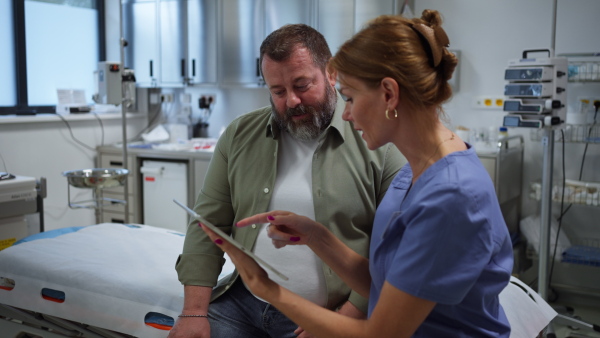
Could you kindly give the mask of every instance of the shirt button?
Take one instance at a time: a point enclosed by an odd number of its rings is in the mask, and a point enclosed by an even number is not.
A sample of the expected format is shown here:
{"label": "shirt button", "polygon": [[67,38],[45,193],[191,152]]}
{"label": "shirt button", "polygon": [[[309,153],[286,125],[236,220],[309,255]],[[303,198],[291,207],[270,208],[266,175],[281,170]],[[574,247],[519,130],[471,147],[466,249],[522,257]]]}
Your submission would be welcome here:
{"label": "shirt button", "polygon": [[257,225],[256,224],[252,224],[252,228],[255,229],[257,228]]}
{"label": "shirt button", "polygon": [[269,193],[269,188],[264,188],[264,190],[263,190],[265,194],[268,193]]}

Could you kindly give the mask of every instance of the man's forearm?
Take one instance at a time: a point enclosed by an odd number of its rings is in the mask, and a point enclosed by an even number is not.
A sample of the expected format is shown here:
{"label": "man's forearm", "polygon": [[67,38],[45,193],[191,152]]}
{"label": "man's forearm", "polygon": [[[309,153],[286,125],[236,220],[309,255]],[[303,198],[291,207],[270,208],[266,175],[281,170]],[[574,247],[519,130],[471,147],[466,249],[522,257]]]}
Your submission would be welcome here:
{"label": "man's forearm", "polygon": [[212,289],[211,287],[197,286],[188,286],[187,284],[184,288],[184,302],[183,309],[182,313],[188,315],[206,315],[208,312],[208,308],[211,296]]}

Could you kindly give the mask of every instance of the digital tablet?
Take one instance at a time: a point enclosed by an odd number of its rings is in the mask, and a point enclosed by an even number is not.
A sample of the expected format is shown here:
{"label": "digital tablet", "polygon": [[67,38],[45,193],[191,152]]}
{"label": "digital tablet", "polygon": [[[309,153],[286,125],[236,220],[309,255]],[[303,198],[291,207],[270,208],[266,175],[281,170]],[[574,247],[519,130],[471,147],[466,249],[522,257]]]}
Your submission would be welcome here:
{"label": "digital tablet", "polygon": [[289,280],[289,278],[267,263],[259,257],[236,241],[230,236],[226,234],[218,228],[204,218],[182,203],[174,199],[173,201],[178,205],[184,209],[192,218],[198,220],[222,238],[242,251],[247,255],[252,258],[258,263],[265,268],[271,271],[284,280]]}

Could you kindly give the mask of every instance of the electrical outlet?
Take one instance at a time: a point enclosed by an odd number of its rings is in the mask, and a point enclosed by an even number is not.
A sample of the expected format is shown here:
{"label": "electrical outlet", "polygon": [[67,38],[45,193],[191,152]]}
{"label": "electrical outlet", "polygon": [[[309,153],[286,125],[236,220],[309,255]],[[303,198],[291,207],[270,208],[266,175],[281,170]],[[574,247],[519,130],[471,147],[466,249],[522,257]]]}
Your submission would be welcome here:
{"label": "electrical outlet", "polygon": [[594,111],[596,111],[596,109],[599,109],[600,111],[600,97],[596,97],[591,100],[591,102],[592,108],[590,108]]}
{"label": "electrical outlet", "polygon": [[173,102],[173,94],[169,93],[163,93],[165,94],[161,94],[161,102],[169,102],[167,103]]}
{"label": "electrical outlet", "polygon": [[209,109],[214,106],[216,98],[217,97],[213,94],[201,94],[199,100],[199,108],[202,109]]}
{"label": "electrical outlet", "polygon": [[580,113],[590,113],[595,111],[597,105],[600,105],[600,97],[578,97],[577,106],[577,111]]}
{"label": "electrical outlet", "polygon": [[473,99],[472,105],[474,108],[489,109],[503,109],[504,103],[505,98],[502,96],[478,96]]}

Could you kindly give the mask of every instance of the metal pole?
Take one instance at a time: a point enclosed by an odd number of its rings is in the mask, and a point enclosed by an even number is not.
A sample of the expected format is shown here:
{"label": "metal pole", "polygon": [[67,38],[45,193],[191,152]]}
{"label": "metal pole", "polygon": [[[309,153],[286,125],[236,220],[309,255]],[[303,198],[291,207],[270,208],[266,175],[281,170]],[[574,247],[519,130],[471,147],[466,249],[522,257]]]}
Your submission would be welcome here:
{"label": "metal pole", "polygon": [[[551,227],[552,180],[553,172],[554,138],[554,129],[550,126],[544,128],[544,135],[542,139],[543,151],[543,168],[542,185],[541,208],[541,216],[539,248],[538,285],[538,292],[543,299],[548,300],[549,276],[549,266]],[[553,0],[552,24],[551,37],[551,58],[554,54],[556,31],[557,5],[557,0]]]}
{"label": "metal pole", "polygon": [[553,9],[551,37],[551,48],[554,53],[555,48],[556,36],[556,32],[557,12],[557,0],[553,0]]}
{"label": "metal pole", "polygon": [[549,249],[551,229],[551,211],[553,163],[554,145],[554,130],[549,126],[544,129],[544,135],[542,139],[543,151],[543,162],[541,206],[541,219],[540,228],[539,251],[538,282],[538,292],[543,299],[547,300],[549,283],[549,257],[550,251]]}
{"label": "metal pole", "polygon": [[[128,169],[127,135],[126,120],[125,93],[125,89],[122,82],[124,69],[124,52],[125,40],[123,36],[123,8],[122,1],[119,1],[119,11],[120,19],[119,17],[120,31],[120,58],[121,92],[121,102],[122,124],[122,139],[123,167],[124,169]],[[128,173],[124,185],[124,222],[129,224],[129,192],[128,183],[130,175]]]}

